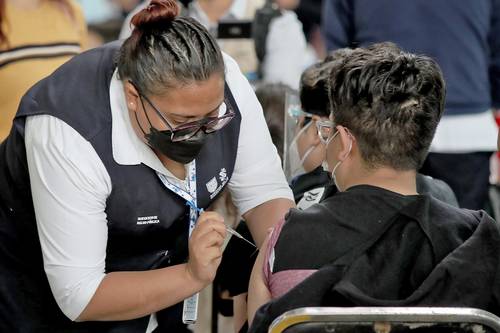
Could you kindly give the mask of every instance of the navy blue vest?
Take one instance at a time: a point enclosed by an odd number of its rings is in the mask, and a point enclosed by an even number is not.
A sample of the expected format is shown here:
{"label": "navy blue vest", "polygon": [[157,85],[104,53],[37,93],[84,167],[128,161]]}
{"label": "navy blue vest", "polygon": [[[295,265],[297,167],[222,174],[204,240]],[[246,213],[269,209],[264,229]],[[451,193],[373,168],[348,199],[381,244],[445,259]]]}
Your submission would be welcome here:
{"label": "navy blue vest", "polygon": [[[49,114],[62,120],[72,127],[93,146],[110,175],[112,188],[106,207],[108,234],[106,261],[106,272],[148,270],[182,263],[187,260],[188,220],[189,210],[184,200],[166,189],[153,170],[144,165],[121,165],[115,162],[112,155],[111,122],[111,111],[109,101],[109,87],[111,78],[116,66],[115,60],[121,44],[115,42],[87,52],[72,59],[51,75],[34,86],[23,98],[10,135],[0,146],[0,300],[0,331],[95,332],[145,332],[150,316],[130,321],[103,323],[99,322],[73,323],[63,315],[55,303],[44,274],[31,197],[23,137],[25,117],[40,114]],[[229,125],[209,137],[207,142],[197,158],[197,184],[198,206],[205,208],[211,204],[230,179],[233,172],[236,157],[241,116],[232,94],[226,84],[225,94],[237,114]],[[159,328],[154,332],[181,331],[181,303],[157,313]],[[149,217],[160,222],[151,224],[140,222]]]}

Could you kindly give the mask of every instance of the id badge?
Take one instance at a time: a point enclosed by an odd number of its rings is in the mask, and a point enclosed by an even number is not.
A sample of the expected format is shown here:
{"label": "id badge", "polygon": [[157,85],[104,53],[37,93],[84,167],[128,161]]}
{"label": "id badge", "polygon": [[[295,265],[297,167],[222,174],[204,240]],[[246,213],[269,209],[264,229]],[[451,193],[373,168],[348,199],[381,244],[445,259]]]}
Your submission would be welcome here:
{"label": "id badge", "polygon": [[192,324],[196,323],[198,314],[198,305],[199,293],[197,293],[187,299],[184,300],[183,305],[183,311],[182,320],[184,324]]}

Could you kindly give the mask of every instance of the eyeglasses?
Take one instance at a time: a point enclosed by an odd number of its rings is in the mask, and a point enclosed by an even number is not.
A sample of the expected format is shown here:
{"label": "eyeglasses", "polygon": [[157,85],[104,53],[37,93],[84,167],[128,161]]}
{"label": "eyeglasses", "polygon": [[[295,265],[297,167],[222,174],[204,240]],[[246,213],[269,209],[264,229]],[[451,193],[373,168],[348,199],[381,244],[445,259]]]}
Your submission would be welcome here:
{"label": "eyeglasses", "polygon": [[316,122],[317,132],[318,130],[318,135],[320,139],[323,144],[328,145],[330,142],[334,137],[337,132],[335,129],[336,126],[334,122],[330,120],[319,120]]}
{"label": "eyeglasses", "polygon": [[304,126],[309,122],[311,121],[314,116],[313,114],[303,111],[301,107],[298,105],[292,105],[287,109],[288,114],[295,122],[297,124],[301,123],[302,126]]}
{"label": "eyeglasses", "polygon": [[147,119],[151,126],[151,122],[145,109],[143,99],[143,97],[169,129],[171,133],[171,138],[172,142],[177,142],[187,140],[196,135],[201,130],[207,134],[215,132],[226,126],[234,117],[235,113],[231,106],[231,104],[225,100],[224,101],[219,108],[225,106],[225,113],[221,116],[211,116],[195,121],[184,123],[176,127],[172,126],[163,114],[163,113],[158,110],[151,101],[136,88]]}

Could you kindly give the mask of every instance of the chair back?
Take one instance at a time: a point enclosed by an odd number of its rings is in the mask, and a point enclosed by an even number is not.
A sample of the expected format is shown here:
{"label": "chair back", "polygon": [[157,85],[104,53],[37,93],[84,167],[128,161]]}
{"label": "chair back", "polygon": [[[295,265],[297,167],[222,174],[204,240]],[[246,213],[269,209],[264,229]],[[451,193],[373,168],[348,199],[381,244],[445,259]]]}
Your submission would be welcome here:
{"label": "chair back", "polygon": [[274,320],[269,329],[268,333],[389,333],[432,333],[437,332],[448,333],[500,333],[500,318],[486,311],[472,308],[405,307],[354,307],[350,308],[342,307],[308,307],[293,310],[286,312]]}

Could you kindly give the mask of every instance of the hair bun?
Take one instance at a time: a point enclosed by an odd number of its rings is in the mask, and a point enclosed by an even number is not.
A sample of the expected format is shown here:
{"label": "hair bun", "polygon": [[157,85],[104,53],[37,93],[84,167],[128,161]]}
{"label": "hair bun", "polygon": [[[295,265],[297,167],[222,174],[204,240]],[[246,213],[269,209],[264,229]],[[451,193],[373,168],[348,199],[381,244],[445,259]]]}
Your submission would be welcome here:
{"label": "hair bun", "polygon": [[151,0],[148,6],[132,17],[131,23],[139,30],[153,26],[163,23],[168,23],[173,21],[179,14],[180,10],[179,6],[175,0]]}

